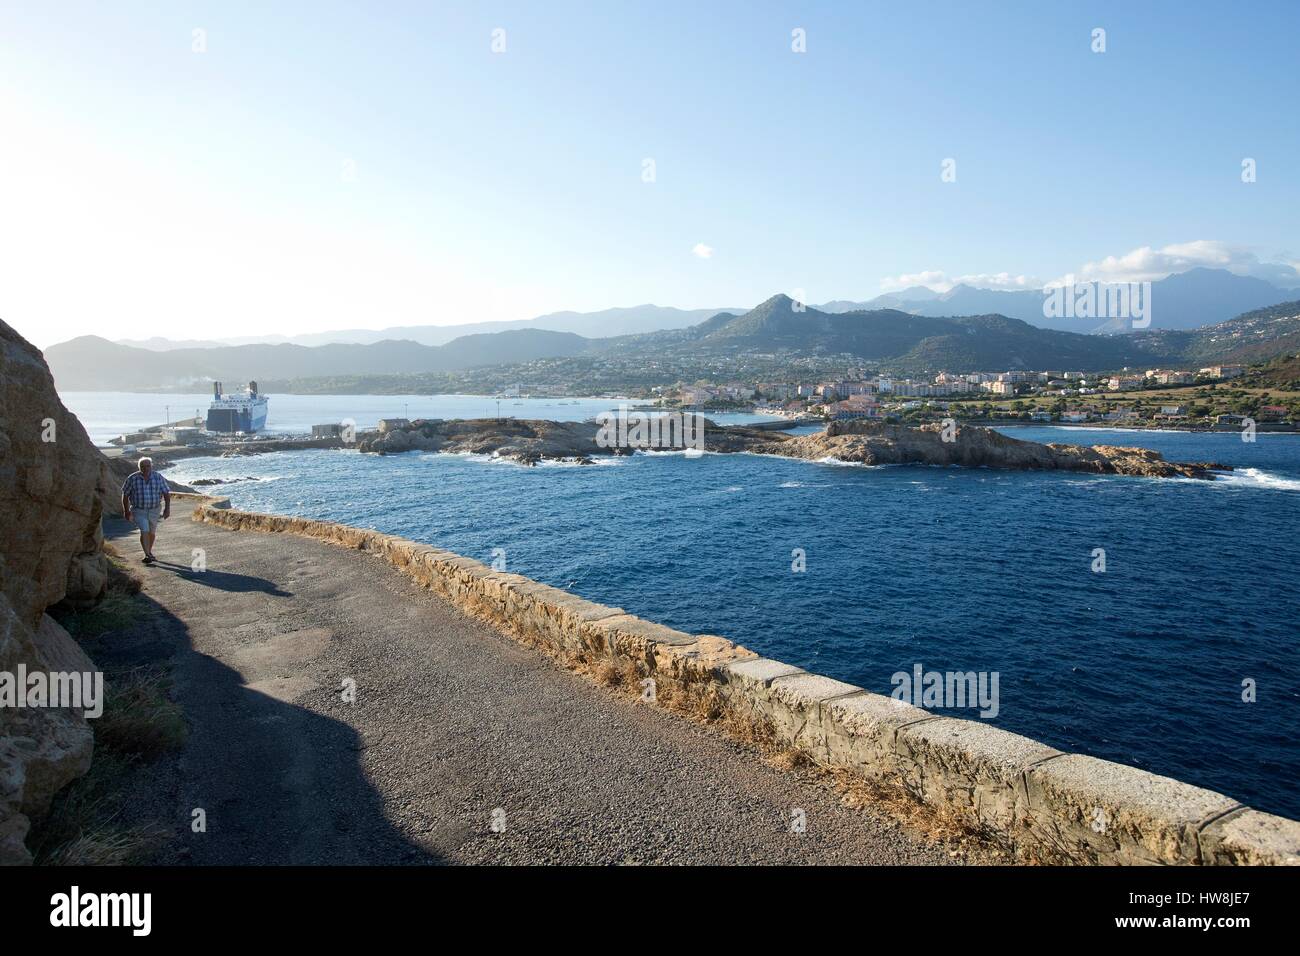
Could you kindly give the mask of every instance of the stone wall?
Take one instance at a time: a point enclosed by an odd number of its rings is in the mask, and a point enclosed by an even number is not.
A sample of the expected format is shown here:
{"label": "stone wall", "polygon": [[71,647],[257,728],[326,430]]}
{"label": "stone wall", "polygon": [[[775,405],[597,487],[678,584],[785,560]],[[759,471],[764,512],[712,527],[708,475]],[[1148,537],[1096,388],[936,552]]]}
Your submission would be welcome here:
{"label": "stone wall", "polygon": [[515,574],[494,571],[480,562],[402,538],[327,522],[233,510],[226,499],[200,497],[193,518],[236,530],[303,535],[376,555],[465,611],[562,660],[592,668],[611,666],[639,681],[653,679],[656,700],[677,709],[727,719],[732,726],[759,728],[775,745],[796,750],[821,767],[847,771],[874,787],[898,790],[949,820],[955,819],[1026,858],[1050,862],[1138,864],[1300,864],[1300,823],[1250,809],[1223,795],[1123,765],[1058,750],[981,722],[944,717],[756,654],[719,636],[685,634]]}

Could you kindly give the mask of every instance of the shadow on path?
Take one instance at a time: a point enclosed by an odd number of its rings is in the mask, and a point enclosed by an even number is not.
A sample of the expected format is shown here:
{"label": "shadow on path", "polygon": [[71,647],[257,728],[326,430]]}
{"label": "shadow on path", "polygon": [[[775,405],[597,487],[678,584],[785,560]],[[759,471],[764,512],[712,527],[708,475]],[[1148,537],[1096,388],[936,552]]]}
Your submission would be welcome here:
{"label": "shadow on path", "polygon": [[[189,736],[179,756],[172,758],[171,780],[155,782],[127,813],[161,821],[176,837],[157,862],[211,865],[343,865],[441,864],[444,859],[407,839],[386,817],[383,799],[364,774],[361,758],[365,744],[352,726],[249,686],[239,671],[196,649],[189,624],[150,595],[149,568],[143,568],[142,614],[133,624],[86,641],[86,649],[101,668],[110,673],[140,666],[170,668],[173,698],[182,706]],[[167,602],[185,615],[188,598],[173,591],[194,584],[240,593],[256,592],[289,596],[271,582],[247,575],[210,571],[196,574],[182,564],[165,564],[179,577]],[[123,546],[130,529],[123,521],[106,521],[106,536]],[[194,832],[195,810],[203,811],[207,832]],[[195,593],[196,606],[212,601]]]}
{"label": "shadow on path", "polygon": [[[279,586],[264,578],[232,572],[209,569],[201,572],[196,571],[190,566],[158,559],[152,567],[159,569],[170,570],[178,576],[201,585],[223,591],[238,593],[248,593],[257,592],[278,597],[293,597],[292,592],[283,590]],[[148,567],[142,566],[142,574]]]}

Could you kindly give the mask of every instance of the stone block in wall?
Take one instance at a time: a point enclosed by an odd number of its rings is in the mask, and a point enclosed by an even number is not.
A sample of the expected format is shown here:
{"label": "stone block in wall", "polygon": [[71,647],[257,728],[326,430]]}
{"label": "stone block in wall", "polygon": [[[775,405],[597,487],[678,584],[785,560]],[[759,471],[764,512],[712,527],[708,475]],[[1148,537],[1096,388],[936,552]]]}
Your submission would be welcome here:
{"label": "stone block in wall", "polygon": [[418,543],[401,537],[393,536],[387,536],[383,542],[382,554],[388,562],[400,570],[406,570],[416,559],[417,550],[421,547]]}
{"label": "stone block in wall", "polygon": [[632,662],[643,675],[653,670],[654,647],[661,644],[686,646],[695,643],[696,638],[689,634],[627,614],[623,614],[591,621],[584,621],[579,628],[583,646],[592,654],[612,658],[623,658]]}
{"label": "stone block in wall", "polygon": [[1061,752],[1044,744],[976,720],[941,717],[908,724],[898,730],[895,747],[902,786],[921,801],[956,813],[970,825],[1009,831],[1026,823],[1030,812],[1025,773],[1039,762],[1060,756]]}
{"label": "stone block in wall", "polygon": [[419,564],[408,568],[408,572],[419,582],[444,598],[449,597],[452,589],[448,563],[460,556],[447,551],[426,546],[419,553],[418,558]]}
{"label": "stone block in wall", "polygon": [[861,693],[824,701],[818,711],[818,738],[810,743],[810,755],[817,763],[853,770],[871,782],[902,784],[902,775],[896,747],[897,735],[902,727],[920,720],[934,719],[930,713],[900,700],[865,691]]}
{"label": "stone block in wall", "polygon": [[806,673],[802,668],[768,658],[759,657],[754,659],[726,665],[722,668],[720,689],[729,708],[744,718],[753,721],[762,722],[767,720],[767,698],[771,683],[779,678]]}
{"label": "stone block in wall", "polygon": [[1199,839],[1203,864],[1208,865],[1277,865],[1300,866],[1300,822],[1244,807],[1217,818],[1201,829]]}
{"label": "stone block in wall", "polygon": [[442,578],[445,589],[444,594],[451,600],[461,606],[472,610],[477,608],[481,602],[479,594],[479,580],[495,573],[487,566],[473,559],[458,556],[450,558],[439,558],[434,560],[435,569]]}
{"label": "stone block in wall", "polygon": [[1078,754],[1066,754],[1030,768],[1026,774],[1030,824],[1035,843],[1072,861],[1129,864],[1188,864],[1200,861],[1198,830],[1203,824],[1239,806],[1238,802],[1221,794],[1132,767]]}
{"label": "stone block in wall", "polygon": [[698,635],[691,644],[657,644],[653,649],[653,671],[657,680],[666,681],[680,687],[719,680],[724,667],[734,663],[757,660],[758,654],[725,638],[714,635]]}
{"label": "stone block in wall", "polygon": [[623,609],[595,603],[565,591],[525,579],[511,587],[509,610],[515,625],[526,636],[542,641],[567,658],[574,659],[585,655],[589,650],[582,633],[582,626],[616,617],[627,616]]}
{"label": "stone block in wall", "polygon": [[523,585],[531,583],[529,579],[521,575],[507,572],[495,571],[479,579],[478,602],[481,610],[493,620],[503,625],[509,626],[515,622],[511,620],[509,609],[513,606],[517,607],[517,595],[513,590]]}
{"label": "stone block in wall", "polygon": [[758,698],[758,708],[771,724],[778,742],[796,748],[815,759],[817,754],[825,751],[820,710],[822,704],[832,699],[864,692],[861,687],[820,675],[805,672],[778,677],[768,683]]}

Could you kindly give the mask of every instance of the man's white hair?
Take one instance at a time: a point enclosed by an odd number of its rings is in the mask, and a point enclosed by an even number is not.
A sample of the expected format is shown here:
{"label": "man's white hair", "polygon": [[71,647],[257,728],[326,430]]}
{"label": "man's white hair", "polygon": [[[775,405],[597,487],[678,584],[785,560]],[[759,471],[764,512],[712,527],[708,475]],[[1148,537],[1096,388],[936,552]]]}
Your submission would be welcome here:
{"label": "man's white hair", "polygon": [[153,466],[153,461],[151,457],[146,456],[142,457],[138,460],[138,465],[142,467],[146,464]]}

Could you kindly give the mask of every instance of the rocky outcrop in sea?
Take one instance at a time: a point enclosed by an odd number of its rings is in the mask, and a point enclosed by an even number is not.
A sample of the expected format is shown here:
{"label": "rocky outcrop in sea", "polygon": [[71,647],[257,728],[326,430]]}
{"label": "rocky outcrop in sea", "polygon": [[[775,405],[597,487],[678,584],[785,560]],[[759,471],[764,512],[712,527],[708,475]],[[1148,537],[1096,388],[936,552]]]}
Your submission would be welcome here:
{"label": "rocky outcrop in sea", "polygon": [[869,465],[900,464],[975,467],[1016,470],[1056,470],[1149,477],[1179,477],[1213,480],[1215,470],[1231,470],[1228,466],[1207,462],[1182,463],[1166,461],[1159,452],[1143,448],[1105,445],[1085,446],[1061,443],[1040,443],[1012,438],[987,427],[934,424],[912,427],[864,421],[832,422],[822,434],[785,436],[785,440],[751,448],[755,452],[814,460],[827,459]]}
{"label": "rocky outcrop in sea", "polygon": [[[1023,470],[1057,470],[1150,477],[1180,477],[1213,480],[1216,470],[1232,470],[1227,466],[1209,462],[1167,462],[1160,453],[1148,449],[1107,445],[1087,446],[1018,440],[986,427],[934,424],[913,427],[860,420],[830,423],[820,434],[794,435],[742,426],[720,426],[706,421],[704,428],[704,451],[722,453],[746,452],[816,461],[829,460],[867,465],[912,464]],[[361,451],[384,454],[417,451],[495,455],[529,465],[545,460],[589,460],[597,456],[632,453],[634,447],[605,447],[596,440],[601,428],[594,422],[577,423],[513,419],[479,419],[475,420],[422,420],[384,431],[362,433],[358,446]]]}

